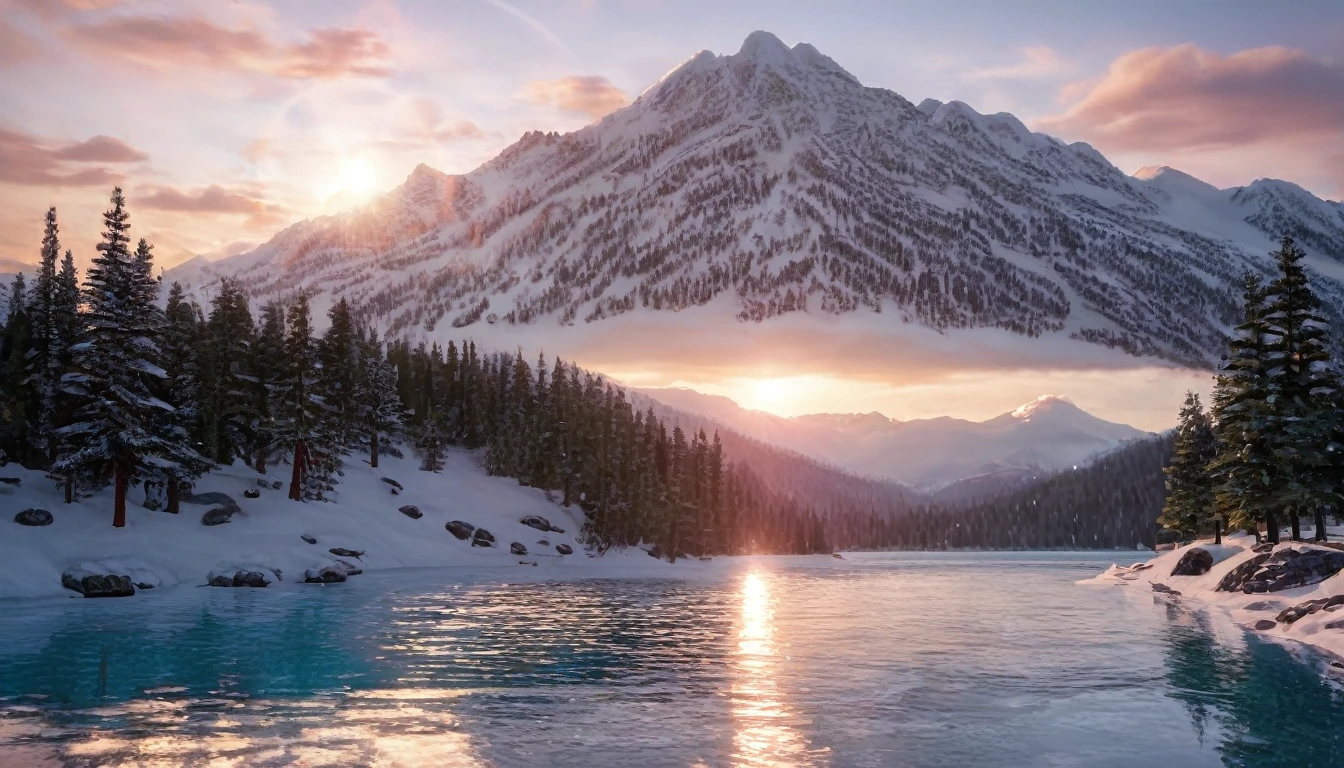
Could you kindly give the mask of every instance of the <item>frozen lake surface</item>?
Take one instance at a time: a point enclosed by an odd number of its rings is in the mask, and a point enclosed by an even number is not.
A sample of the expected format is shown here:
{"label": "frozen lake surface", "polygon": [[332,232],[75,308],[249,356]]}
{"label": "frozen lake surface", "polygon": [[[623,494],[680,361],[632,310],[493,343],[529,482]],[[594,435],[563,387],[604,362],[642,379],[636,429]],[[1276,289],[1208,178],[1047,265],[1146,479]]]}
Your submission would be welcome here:
{"label": "frozen lake surface", "polygon": [[687,564],[680,578],[601,578],[549,581],[527,568],[447,568],[373,572],[339,585],[294,589],[168,588],[118,600],[53,599],[0,601],[0,766],[90,765],[515,766],[1087,766],[1344,766],[1344,706],[1319,658],[1248,637],[1218,613],[1184,607],[1133,589],[1074,584],[1132,553],[891,553],[829,558],[762,558]]}

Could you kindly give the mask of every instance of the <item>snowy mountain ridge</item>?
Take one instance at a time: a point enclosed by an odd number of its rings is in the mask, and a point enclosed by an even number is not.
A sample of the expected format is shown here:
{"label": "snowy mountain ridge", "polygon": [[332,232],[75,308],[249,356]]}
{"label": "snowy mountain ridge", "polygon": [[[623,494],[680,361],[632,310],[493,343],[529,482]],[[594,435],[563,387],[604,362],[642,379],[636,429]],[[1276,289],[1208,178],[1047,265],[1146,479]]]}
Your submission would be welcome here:
{"label": "snowy mountain ridge", "polygon": [[1033,338],[1069,338],[1194,367],[1212,366],[1238,313],[1240,276],[1247,270],[1270,274],[1269,250],[1288,232],[1305,248],[1330,320],[1344,323],[1344,208],[1286,182],[1265,179],[1224,191],[1167,168],[1126,176],[1090,146],[1034,133],[1012,114],[981,115],[961,101],[912,103],[890,90],[868,88],[809,44],[788,47],[772,34],[756,32],[731,56],[701,51],[647,89],[635,102],[572,134],[531,132],[474,171],[455,177],[419,165],[402,185],[366,206],[294,224],[248,254],[171,269],[166,277],[202,289],[225,275],[240,278],[255,298],[285,297],[302,290],[350,299],[389,333],[450,337],[482,324],[567,326],[612,322],[623,315],[705,307],[751,324],[790,313],[870,314],[880,331],[898,335],[907,323],[938,329],[996,328]]}
{"label": "snowy mountain ridge", "polygon": [[1051,472],[1072,467],[1133,440],[1149,437],[1150,433],[1093,416],[1062,397],[1046,395],[1006,413],[981,422],[945,417],[899,421],[880,414],[814,414],[789,418],[743,408],[728,398],[703,395],[687,388],[636,389],[641,394],[669,408],[711,419],[740,433],[865,476],[895,480],[924,492],[976,476]]}

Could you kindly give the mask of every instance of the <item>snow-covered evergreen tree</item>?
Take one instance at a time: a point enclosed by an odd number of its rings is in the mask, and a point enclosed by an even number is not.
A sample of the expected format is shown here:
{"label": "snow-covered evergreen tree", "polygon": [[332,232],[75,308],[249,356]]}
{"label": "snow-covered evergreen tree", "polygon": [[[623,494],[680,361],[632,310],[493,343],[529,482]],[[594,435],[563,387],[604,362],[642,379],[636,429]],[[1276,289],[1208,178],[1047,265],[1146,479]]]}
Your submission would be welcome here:
{"label": "snow-covered evergreen tree", "polygon": [[271,454],[275,449],[278,437],[277,429],[278,393],[279,384],[285,368],[285,348],[286,326],[284,307],[280,301],[271,301],[264,306],[252,351],[251,375],[252,379],[252,410],[254,418],[251,428],[253,465],[259,473],[265,474]]}
{"label": "snow-covered evergreen tree", "polygon": [[47,212],[37,275],[28,302],[31,347],[26,356],[26,377],[35,401],[31,419],[30,435],[48,463],[55,460],[57,440],[54,433],[57,419],[57,398],[62,370],[62,343],[61,321],[58,309],[58,260],[60,256],[59,232],[55,210],[53,206]]}
{"label": "snow-covered evergreen tree", "polygon": [[186,299],[183,287],[176,282],[171,286],[165,310],[166,322],[162,340],[163,364],[166,375],[162,383],[162,397],[174,410],[161,416],[158,428],[172,437],[174,444],[192,445],[190,454],[178,452],[173,466],[165,468],[161,472],[166,491],[166,512],[177,513],[181,493],[193,478],[209,470],[213,465],[201,455],[191,435],[195,432],[200,411],[199,369],[197,359],[203,322],[199,307]]}
{"label": "snow-covered evergreen tree", "polygon": [[357,385],[354,400],[358,405],[362,422],[368,434],[369,459],[371,467],[377,468],[380,446],[385,441],[396,440],[402,432],[404,411],[397,389],[399,375],[396,367],[384,357],[381,344],[375,331],[365,343],[365,352],[361,378]]}
{"label": "snow-covered evergreen tree", "polygon": [[276,400],[276,448],[293,463],[289,495],[292,500],[322,500],[333,490],[344,447],[338,444],[331,429],[330,410],[320,391],[321,369],[317,347],[312,336],[310,306],[306,294],[300,294],[285,312],[286,327],[284,367],[277,381]]}
{"label": "snow-covered evergreen tree", "polygon": [[[1214,503],[1213,479],[1207,468],[1216,455],[1216,439],[1197,393],[1187,392],[1186,400],[1180,412],[1178,429],[1175,441],[1172,461],[1164,470],[1166,477],[1166,500],[1158,523],[1185,538],[1194,537],[1208,522],[1212,514]],[[1221,533],[1215,521],[1215,535]]]}

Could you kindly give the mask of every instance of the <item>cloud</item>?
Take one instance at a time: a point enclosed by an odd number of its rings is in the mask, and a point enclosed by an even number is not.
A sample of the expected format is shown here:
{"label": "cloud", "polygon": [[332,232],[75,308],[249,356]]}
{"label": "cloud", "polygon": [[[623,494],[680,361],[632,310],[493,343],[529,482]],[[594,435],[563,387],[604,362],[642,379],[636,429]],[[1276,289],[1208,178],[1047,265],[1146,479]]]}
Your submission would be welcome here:
{"label": "cloud", "polygon": [[285,79],[331,79],[350,76],[385,77],[392,73],[390,46],[376,33],[363,29],[328,28],[313,30],[303,42],[281,44],[255,28],[226,28],[202,18],[176,17],[121,16],[65,28],[62,33],[73,43],[91,52],[114,55],[155,69],[176,70],[186,67],[265,75]]}
{"label": "cloud", "polygon": [[582,113],[597,119],[629,103],[628,96],[603,76],[569,76],[551,81],[537,81],[527,84],[523,93],[525,98],[535,103],[555,106],[565,110]]}
{"label": "cloud", "polygon": [[149,186],[137,190],[130,200],[132,204],[152,210],[187,213],[243,214],[249,215],[266,214],[283,214],[286,210],[278,205],[264,201],[252,190],[230,190],[216,184],[191,191],[183,191],[169,186]]}
{"label": "cloud", "polygon": [[0,69],[34,58],[40,50],[39,45],[27,34],[14,26],[4,19],[0,17]]}
{"label": "cloud", "polygon": [[1114,61],[1107,72],[1093,84],[1071,87],[1082,98],[1065,112],[1035,121],[1039,129],[1088,140],[1104,149],[1159,151],[1205,150],[1247,146],[1265,142],[1344,133],[1344,63],[1312,57],[1304,51],[1280,47],[1250,49],[1225,56],[1188,44],[1168,48],[1148,48],[1129,52]]}
{"label": "cloud", "polygon": [[105,167],[85,167],[86,163],[123,164],[146,160],[149,156],[120,140],[99,135],[85,141],[55,146],[37,136],[20,131],[0,128],[0,182],[32,186],[111,186],[123,180],[124,176]]}
{"label": "cloud", "polygon": [[1047,46],[1033,46],[1018,49],[1020,61],[1009,65],[979,69],[969,73],[972,79],[1042,79],[1059,75],[1068,69],[1068,65],[1055,50]]}

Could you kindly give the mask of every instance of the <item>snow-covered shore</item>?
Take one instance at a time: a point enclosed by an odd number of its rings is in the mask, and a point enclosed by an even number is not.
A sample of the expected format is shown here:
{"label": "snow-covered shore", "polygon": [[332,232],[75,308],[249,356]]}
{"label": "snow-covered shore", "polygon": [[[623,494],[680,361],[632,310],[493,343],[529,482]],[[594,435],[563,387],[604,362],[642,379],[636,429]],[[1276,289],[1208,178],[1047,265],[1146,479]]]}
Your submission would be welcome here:
{"label": "snow-covered shore", "polygon": [[[440,473],[423,472],[413,458],[382,457],[378,470],[354,458],[348,461],[332,502],[293,502],[286,497],[287,466],[280,466],[267,479],[281,481],[281,489],[260,488],[256,471],[239,463],[210,473],[199,480],[194,493],[223,492],[241,507],[228,523],[206,527],[201,518],[212,506],[184,503],[178,515],[142,508],[143,491],[130,491],[126,528],[113,528],[110,489],[66,506],[60,489],[42,473],[11,464],[0,469],[0,476],[21,479],[18,487],[0,483],[0,599],[80,595],[62,586],[62,572],[71,567],[130,576],[132,581],[163,587],[206,584],[211,571],[280,569],[282,579],[271,586],[284,588],[303,580],[304,571],[346,560],[367,570],[439,566],[520,566],[520,560],[538,564],[535,571],[650,570],[670,567],[636,549],[591,560],[577,540],[583,519],[577,508],[565,509],[537,489],[520,486],[515,480],[488,476],[479,468],[477,455],[454,450]],[[489,530],[496,538],[494,547],[473,547],[444,528],[453,519]],[[55,517],[50,525],[31,527],[12,522],[16,514],[30,508],[46,509]],[[543,532],[521,524],[521,517],[542,515],[565,533]],[[363,558],[339,558],[328,551],[334,547],[360,551]],[[398,510],[405,505],[415,505],[423,516],[414,520]],[[525,557],[510,553],[513,541],[526,546]],[[403,485],[395,496],[385,477]],[[556,545],[567,545],[574,554],[560,555]],[[245,498],[248,490],[258,490],[260,498]]]}
{"label": "snow-covered shore", "polygon": [[[1220,547],[1207,542],[1197,542],[1162,553],[1148,561],[1130,566],[1115,565],[1096,577],[1084,580],[1080,584],[1123,586],[1128,589],[1165,596],[1169,599],[1196,602],[1226,610],[1236,624],[1276,640],[1293,641],[1312,646],[1334,657],[1336,664],[1344,664],[1344,571],[1340,571],[1318,583],[1270,592],[1217,591],[1221,581],[1239,567],[1245,573],[1255,568],[1251,561],[1272,551],[1266,546],[1254,551],[1255,539],[1243,535],[1227,536]],[[1206,550],[1213,560],[1211,567],[1200,575],[1170,575],[1186,554],[1195,549]],[[1341,555],[1340,550],[1303,542],[1284,542],[1272,549],[1276,560],[1288,549],[1310,556],[1317,553],[1330,557]]]}

